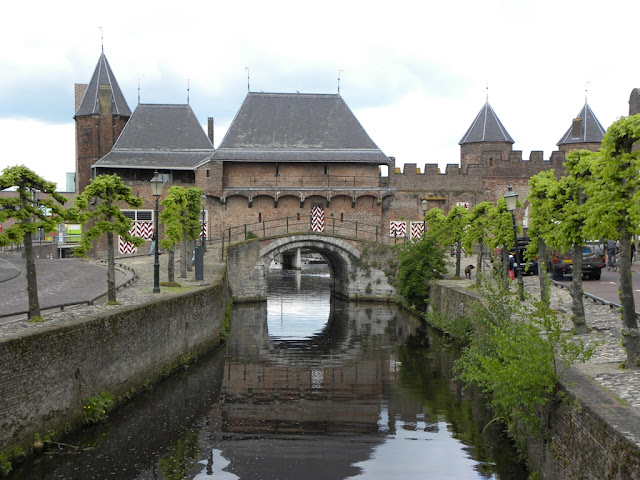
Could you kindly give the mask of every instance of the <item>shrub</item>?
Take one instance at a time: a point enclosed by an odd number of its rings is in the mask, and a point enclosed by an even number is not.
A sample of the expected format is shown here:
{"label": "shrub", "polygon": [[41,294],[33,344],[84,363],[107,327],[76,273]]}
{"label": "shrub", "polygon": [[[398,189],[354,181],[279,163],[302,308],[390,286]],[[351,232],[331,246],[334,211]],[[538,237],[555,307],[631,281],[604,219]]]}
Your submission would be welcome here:
{"label": "shrub", "polygon": [[445,251],[435,243],[432,238],[427,236],[420,241],[406,244],[398,253],[399,261],[396,285],[398,293],[402,296],[409,305],[413,305],[420,311],[425,311],[428,301],[430,290],[430,280],[439,277],[446,272]]}
{"label": "shrub", "polygon": [[103,391],[100,394],[94,397],[88,397],[83,408],[83,416],[85,424],[91,424],[105,421],[107,417],[107,411],[113,404],[113,397],[109,392]]}
{"label": "shrub", "polygon": [[537,414],[539,408],[558,398],[557,383],[563,369],[589,359],[595,347],[585,348],[583,343],[572,341],[571,334],[564,332],[562,320],[542,302],[522,303],[504,293],[497,283],[485,282],[482,291],[486,305],[477,304],[472,314],[473,334],[469,345],[455,365],[455,370],[459,378],[465,382],[475,384],[490,397],[490,403],[495,415],[494,420],[501,420],[506,424],[508,433],[521,446],[526,433],[533,435],[542,433],[546,422]]}

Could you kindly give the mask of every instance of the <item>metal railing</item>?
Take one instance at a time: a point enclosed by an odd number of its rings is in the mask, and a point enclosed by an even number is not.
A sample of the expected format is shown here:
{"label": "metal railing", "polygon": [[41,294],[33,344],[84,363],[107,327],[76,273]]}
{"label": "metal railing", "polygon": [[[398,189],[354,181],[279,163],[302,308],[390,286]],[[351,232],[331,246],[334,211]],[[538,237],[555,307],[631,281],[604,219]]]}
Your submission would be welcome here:
{"label": "metal railing", "polygon": [[[621,304],[609,301],[586,292],[583,292],[583,296],[588,299],[593,301],[595,303],[599,303],[602,305],[608,305],[610,309],[622,309]],[[551,280],[551,284],[564,289],[571,290],[571,285],[564,284],[555,280]],[[640,312],[636,310],[636,318],[640,318]]]}
{"label": "metal railing", "polygon": [[318,227],[314,228],[313,216],[295,215],[234,226],[225,228],[222,236],[210,237],[206,240],[207,245],[221,245],[221,260],[224,260],[225,252],[225,247],[233,243],[255,238],[265,238],[280,235],[306,233],[315,233],[335,235],[382,243],[387,243],[391,237],[396,241],[407,241],[407,236],[389,237],[383,235],[381,227],[377,225],[331,217],[324,219],[324,228],[320,232]]}
{"label": "metal railing", "polygon": [[[80,300],[72,302],[61,303],[52,305],[41,306],[40,311],[58,309],[64,312],[64,308],[79,305],[93,305],[101,298],[107,296],[108,291],[97,296],[87,299]],[[118,291],[136,281],[139,277],[138,273],[131,267],[127,265],[119,263],[115,263],[116,267],[119,268],[130,271],[133,275],[120,285],[116,286],[116,290]],[[4,318],[21,315],[25,315],[29,313],[28,309],[23,311],[9,312],[11,313],[0,314],[0,318]],[[107,260],[101,260],[100,263],[107,263]]]}

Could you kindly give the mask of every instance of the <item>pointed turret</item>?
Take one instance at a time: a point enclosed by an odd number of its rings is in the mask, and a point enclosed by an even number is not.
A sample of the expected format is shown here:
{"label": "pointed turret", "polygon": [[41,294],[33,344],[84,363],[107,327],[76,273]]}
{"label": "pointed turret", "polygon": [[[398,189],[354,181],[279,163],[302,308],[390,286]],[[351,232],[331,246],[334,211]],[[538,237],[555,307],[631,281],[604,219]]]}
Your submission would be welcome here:
{"label": "pointed turret", "polygon": [[461,147],[461,164],[462,170],[466,172],[469,165],[474,164],[492,166],[494,161],[498,161],[509,156],[514,142],[504,126],[497,116],[487,100],[475,119],[459,143]]}
{"label": "pointed turret", "polygon": [[80,193],[92,178],[91,165],[110,152],[114,144],[131,115],[131,111],[126,102],[104,53],[102,51],[89,84],[76,85],[76,111],[74,117],[76,124],[76,192]]}
{"label": "pointed turret", "polygon": [[591,109],[585,99],[585,105],[573,121],[571,126],[557,144],[560,151],[567,151],[577,149],[585,149],[598,151],[605,133],[604,129]]}

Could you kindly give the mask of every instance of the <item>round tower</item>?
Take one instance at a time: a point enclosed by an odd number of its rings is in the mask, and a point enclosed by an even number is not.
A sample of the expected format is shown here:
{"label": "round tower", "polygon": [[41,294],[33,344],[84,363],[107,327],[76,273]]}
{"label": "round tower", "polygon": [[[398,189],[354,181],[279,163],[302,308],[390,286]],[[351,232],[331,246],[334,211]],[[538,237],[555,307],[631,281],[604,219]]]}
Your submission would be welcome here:
{"label": "round tower", "polygon": [[463,172],[467,172],[469,165],[478,165],[490,167],[504,159],[508,159],[510,153],[514,142],[497,116],[488,101],[487,101],[459,143],[461,150],[461,168]]}

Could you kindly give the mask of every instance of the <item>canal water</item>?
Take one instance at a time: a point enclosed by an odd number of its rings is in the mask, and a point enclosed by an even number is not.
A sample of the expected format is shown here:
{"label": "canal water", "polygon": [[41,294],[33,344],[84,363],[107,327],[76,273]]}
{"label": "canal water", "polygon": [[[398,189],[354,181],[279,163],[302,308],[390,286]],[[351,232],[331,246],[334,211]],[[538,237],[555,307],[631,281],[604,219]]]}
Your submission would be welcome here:
{"label": "canal water", "polygon": [[69,436],[61,446],[50,449],[43,455],[16,468],[9,479],[224,479],[302,479],[479,479],[526,480],[526,470],[514,460],[516,455],[496,423],[484,429],[491,418],[481,397],[452,380],[452,366],[459,353],[447,340],[391,305],[349,303],[330,297],[331,278],[325,266],[305,266],[302,272],[270,270],[268,277],[269,302],[234,307],[232,331],[225,347],[211,353],[110,414],[108,422]]}

